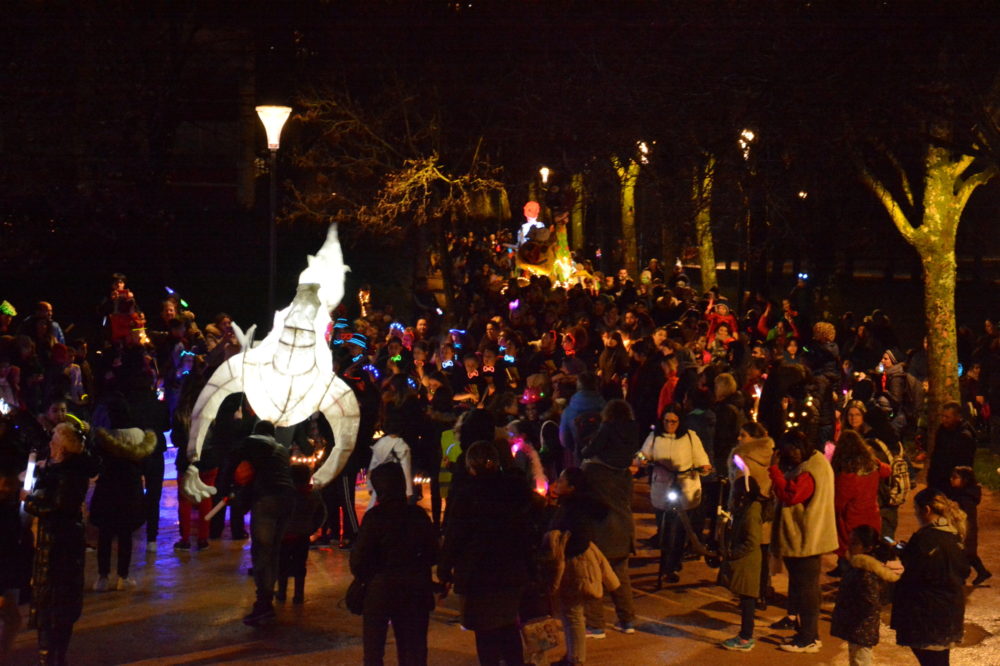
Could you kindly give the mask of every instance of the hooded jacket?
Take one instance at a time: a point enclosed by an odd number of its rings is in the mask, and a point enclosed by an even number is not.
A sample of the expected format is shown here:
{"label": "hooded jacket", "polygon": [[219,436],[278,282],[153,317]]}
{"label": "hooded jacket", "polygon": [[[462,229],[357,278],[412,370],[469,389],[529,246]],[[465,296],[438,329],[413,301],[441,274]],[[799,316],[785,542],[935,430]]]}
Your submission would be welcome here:
{"label": "hooded jacket", "polygon": [[850,558],[851,567],[841,581],[832,618],[831,635],[865,647],[872,647],[878,644],[882,593],[884,587],[899,580],[900,574],[890,569],[884,564],[870,555],[858,554]]}

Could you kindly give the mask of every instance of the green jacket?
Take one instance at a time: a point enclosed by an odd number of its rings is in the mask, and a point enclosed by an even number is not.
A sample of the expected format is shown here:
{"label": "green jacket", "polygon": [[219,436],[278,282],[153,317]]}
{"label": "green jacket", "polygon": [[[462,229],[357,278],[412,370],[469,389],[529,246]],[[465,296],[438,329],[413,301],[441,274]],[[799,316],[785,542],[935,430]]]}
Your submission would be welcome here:
{"label": "green jacket", "polygon": [[741,512],[735,515],[727,529],[727,536],[723,562],[720,568],[718,582],[729,589],[735,594],[756,597],[760,592],[762,517],[760,501],[753,501]]}

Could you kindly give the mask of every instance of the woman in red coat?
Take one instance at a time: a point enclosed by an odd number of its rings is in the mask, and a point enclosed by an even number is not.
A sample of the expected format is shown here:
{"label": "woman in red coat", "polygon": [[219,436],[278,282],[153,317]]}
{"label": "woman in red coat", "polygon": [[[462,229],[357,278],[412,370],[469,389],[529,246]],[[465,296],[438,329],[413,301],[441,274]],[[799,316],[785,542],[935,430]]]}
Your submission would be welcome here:
{"label": "woman in red coat", "polygon": [[838,567],[828,574],[841,577],[849,565],[847,555],[851,532],[860,525],[869,525],[877,530],[881,530],[881,517],[878,504],[878,492],[880,480],[890,476],[890,469],[887,464],[880,462],[860,434],[853,430],[845,430],[838,441],[831,463],[835,474],[835,512],[838,537]]}

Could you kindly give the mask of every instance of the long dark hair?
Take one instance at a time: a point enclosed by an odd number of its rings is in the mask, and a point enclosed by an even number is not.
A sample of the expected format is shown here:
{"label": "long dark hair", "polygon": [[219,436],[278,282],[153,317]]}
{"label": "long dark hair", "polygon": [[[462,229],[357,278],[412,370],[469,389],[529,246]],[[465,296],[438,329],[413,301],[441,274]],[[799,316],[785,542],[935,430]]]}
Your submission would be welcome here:
{"label": "long dark hair", "polygon": [[677,439],[681,438],[688,434],[688,430],[685,424],[685,416],[682,409],[677,404],[671,404],[666,406],[660,415],[654,430],[656,436],[660,436],[666,434],[666,430],[663,425],[663,420],[666,415],[673,414],[678,418],[679,422],[677,430],[674,434]]}

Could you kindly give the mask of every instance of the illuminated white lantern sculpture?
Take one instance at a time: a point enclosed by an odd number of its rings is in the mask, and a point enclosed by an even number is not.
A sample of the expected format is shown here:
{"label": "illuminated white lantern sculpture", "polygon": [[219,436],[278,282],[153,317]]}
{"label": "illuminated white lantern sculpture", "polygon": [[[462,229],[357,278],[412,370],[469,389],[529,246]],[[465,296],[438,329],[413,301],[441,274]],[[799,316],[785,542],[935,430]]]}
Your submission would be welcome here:
{"label": "illuminated white lantern sculpture", "polygon": [[[199,460],[207,432],[224,399],[231,394],[242,392],[257,415],[279,426],[290,426],[303,421],[316,412],[321,412],[327,419],[334,434],[335,446],[324,463],[314,474],[313,483],[322,487],[340,473],[355,445],[360,419],[359,405],[351,389],[332,371],[332,356],[324,335],[331,321],[329,313],[343,300],[345,274],[348,269],[344,264],[336,226],[331,226],[325,243],[316,256],[308,256],[308,267],[300,274],[296,296],[289,306],[275,313],[273,327],[265,339],[251,349],[249,345],[255,326],[247,331],[242,352],[231,357],[215,371],[197,399],[193,412],[188,452],[191,461]],[[183,481],[183,491],[192,499],[199,500],[215,493],[215,489],[200,481],[196,467],[190,466]]]}

